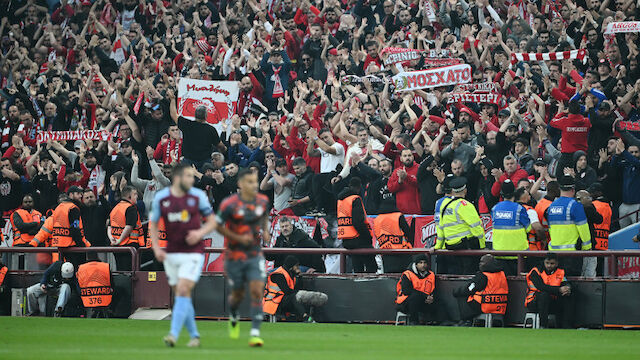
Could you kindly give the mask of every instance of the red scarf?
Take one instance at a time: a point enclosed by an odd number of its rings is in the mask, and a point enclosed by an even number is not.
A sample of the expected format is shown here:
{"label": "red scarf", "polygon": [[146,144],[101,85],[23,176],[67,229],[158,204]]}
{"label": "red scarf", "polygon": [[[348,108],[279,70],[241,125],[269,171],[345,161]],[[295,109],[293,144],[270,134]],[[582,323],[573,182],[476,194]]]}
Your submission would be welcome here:
{"label": "red scarf", "polygon": [[284,91],[279,74],[282,68],[282,65],[276,68],[276,66],[272,65],[273,74],[271,78],[274,82],[273,92],[272,95],[274,98],[283,97],[284,95]]}

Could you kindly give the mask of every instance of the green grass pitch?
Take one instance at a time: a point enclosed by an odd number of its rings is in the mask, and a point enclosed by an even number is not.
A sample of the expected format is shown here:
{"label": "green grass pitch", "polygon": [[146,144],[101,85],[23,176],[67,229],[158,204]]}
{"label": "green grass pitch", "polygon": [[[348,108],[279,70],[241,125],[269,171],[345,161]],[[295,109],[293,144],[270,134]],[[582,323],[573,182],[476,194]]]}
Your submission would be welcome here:
{"label": "green grass pitch", "polygon": [[118,360],[133,359],[217,359],[298,359],[302,360],[313,359],[333,360],[348,359],[372,359],[399,360],[412,358],[443,359],[640,359],[640,332],[615,330],[539,330],[508,328],[405,327],[384,325],[265,323],[262,331],[265,342],[264,348],[251,348],[247,347],[249,323],[242,322],[242,336],[240,340],[230,340],[227,335],[227,323],[214,321],[197,321],[202,338],[202,347],[198,349],[186,349],[187,333],[183,333],[176,348],[166,348],[160,338],[168,332],[170,322],[114,319],[82,319],[18,318],[2,317],[0,321],[0,359],[36,359],[40,360],[59,359],[114,359]]}

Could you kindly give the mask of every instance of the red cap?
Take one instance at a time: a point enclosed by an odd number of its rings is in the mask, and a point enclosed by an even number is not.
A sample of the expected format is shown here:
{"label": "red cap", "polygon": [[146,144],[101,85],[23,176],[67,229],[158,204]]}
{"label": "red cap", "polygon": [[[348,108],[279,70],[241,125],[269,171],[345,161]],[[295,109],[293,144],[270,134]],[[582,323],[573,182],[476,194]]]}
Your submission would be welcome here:
{"label": "red cap", "polygon": [[332,55],[337,56],[338,54],[337,49],[335,48],[333,48],[329,50],[329,54]]}

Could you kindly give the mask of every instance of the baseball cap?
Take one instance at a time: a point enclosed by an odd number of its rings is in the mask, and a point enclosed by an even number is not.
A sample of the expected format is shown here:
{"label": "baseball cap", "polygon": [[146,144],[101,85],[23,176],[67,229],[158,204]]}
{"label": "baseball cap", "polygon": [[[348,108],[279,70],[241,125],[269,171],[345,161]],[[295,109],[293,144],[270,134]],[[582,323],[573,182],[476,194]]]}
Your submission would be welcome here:
{"label": "baseball cap", "polygon": [[76,140],[74,143],[74,149],[80,149],[84,146],[86,146],[85,142],[82,140]]}
{"label": "baseball cap", "polygon": [[69,262],[66,262],[62,264],[61,269],[61,274],[64,279],[69,279],[73,277],[74,273],[74,266],[73,264]]}
{"label": "baseball cap", "polygon": [[611,66],[608,60],[607,60],[603,58],[604,59],[600,59],[599,62],[598,66],[605,66],[609,68],[610,70]]}
{"label": "baseball cap", "polygon": [[534,164],[540,166],[546,166],[548,165],[544,158],[540,157],[536,159]]}
{"label": "baseball cap", "polygon": [[594,195],[595,194],[602,194],[603,190],[603,188],[602,184],[598,182],[594,182],[589,186],[587,190],[590,194]]}

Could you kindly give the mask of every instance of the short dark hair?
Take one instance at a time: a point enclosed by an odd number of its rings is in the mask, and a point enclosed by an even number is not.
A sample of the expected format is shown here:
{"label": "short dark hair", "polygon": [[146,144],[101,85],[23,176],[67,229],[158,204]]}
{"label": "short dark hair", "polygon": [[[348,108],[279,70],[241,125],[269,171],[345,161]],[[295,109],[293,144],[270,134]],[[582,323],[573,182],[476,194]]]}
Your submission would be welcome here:
{"label": "short dark hair", "polygon": [[134,186],[130,185],[128,185],[124,187],[121,192],[121,198],[125,199],[132,195],[135,192],[137,192],[137,190]]}
{"label": "short dark hair", "polygon": [[548,252],[545,257],[545,260],[558,260],[558,256],[557,254],[552,252]]}
{"label": "short dark hair", "polygon": [[238,181],[242,180],[245,176],[255,174],[248,168],[242,168],[238,171],[237,178]]}
{"label": "short dark hair", "polygon": [[307,165],[305,159],[301,157],[297,157],[292,161],[292,165],[295,166],[305,166]]}
{"label": "short dark hair", "polygon": [[580,109],[581,111],[580,104],[577,100],[574,100],[569,102],[568,109],[570,114],[580,114]]}
{"label": "short dark hair", "polygon": [[185,162],[179,162],[172,170],[172,178],[177,176],[181,176],[186,169],[191,168],[191,165]]}
{"label": "short dark hair", "polygon": [[324,133],[327,132],[331,133],[331,130],[329,128],[325,127],[321,129],[318,134],[319,134],[319,135]]}

